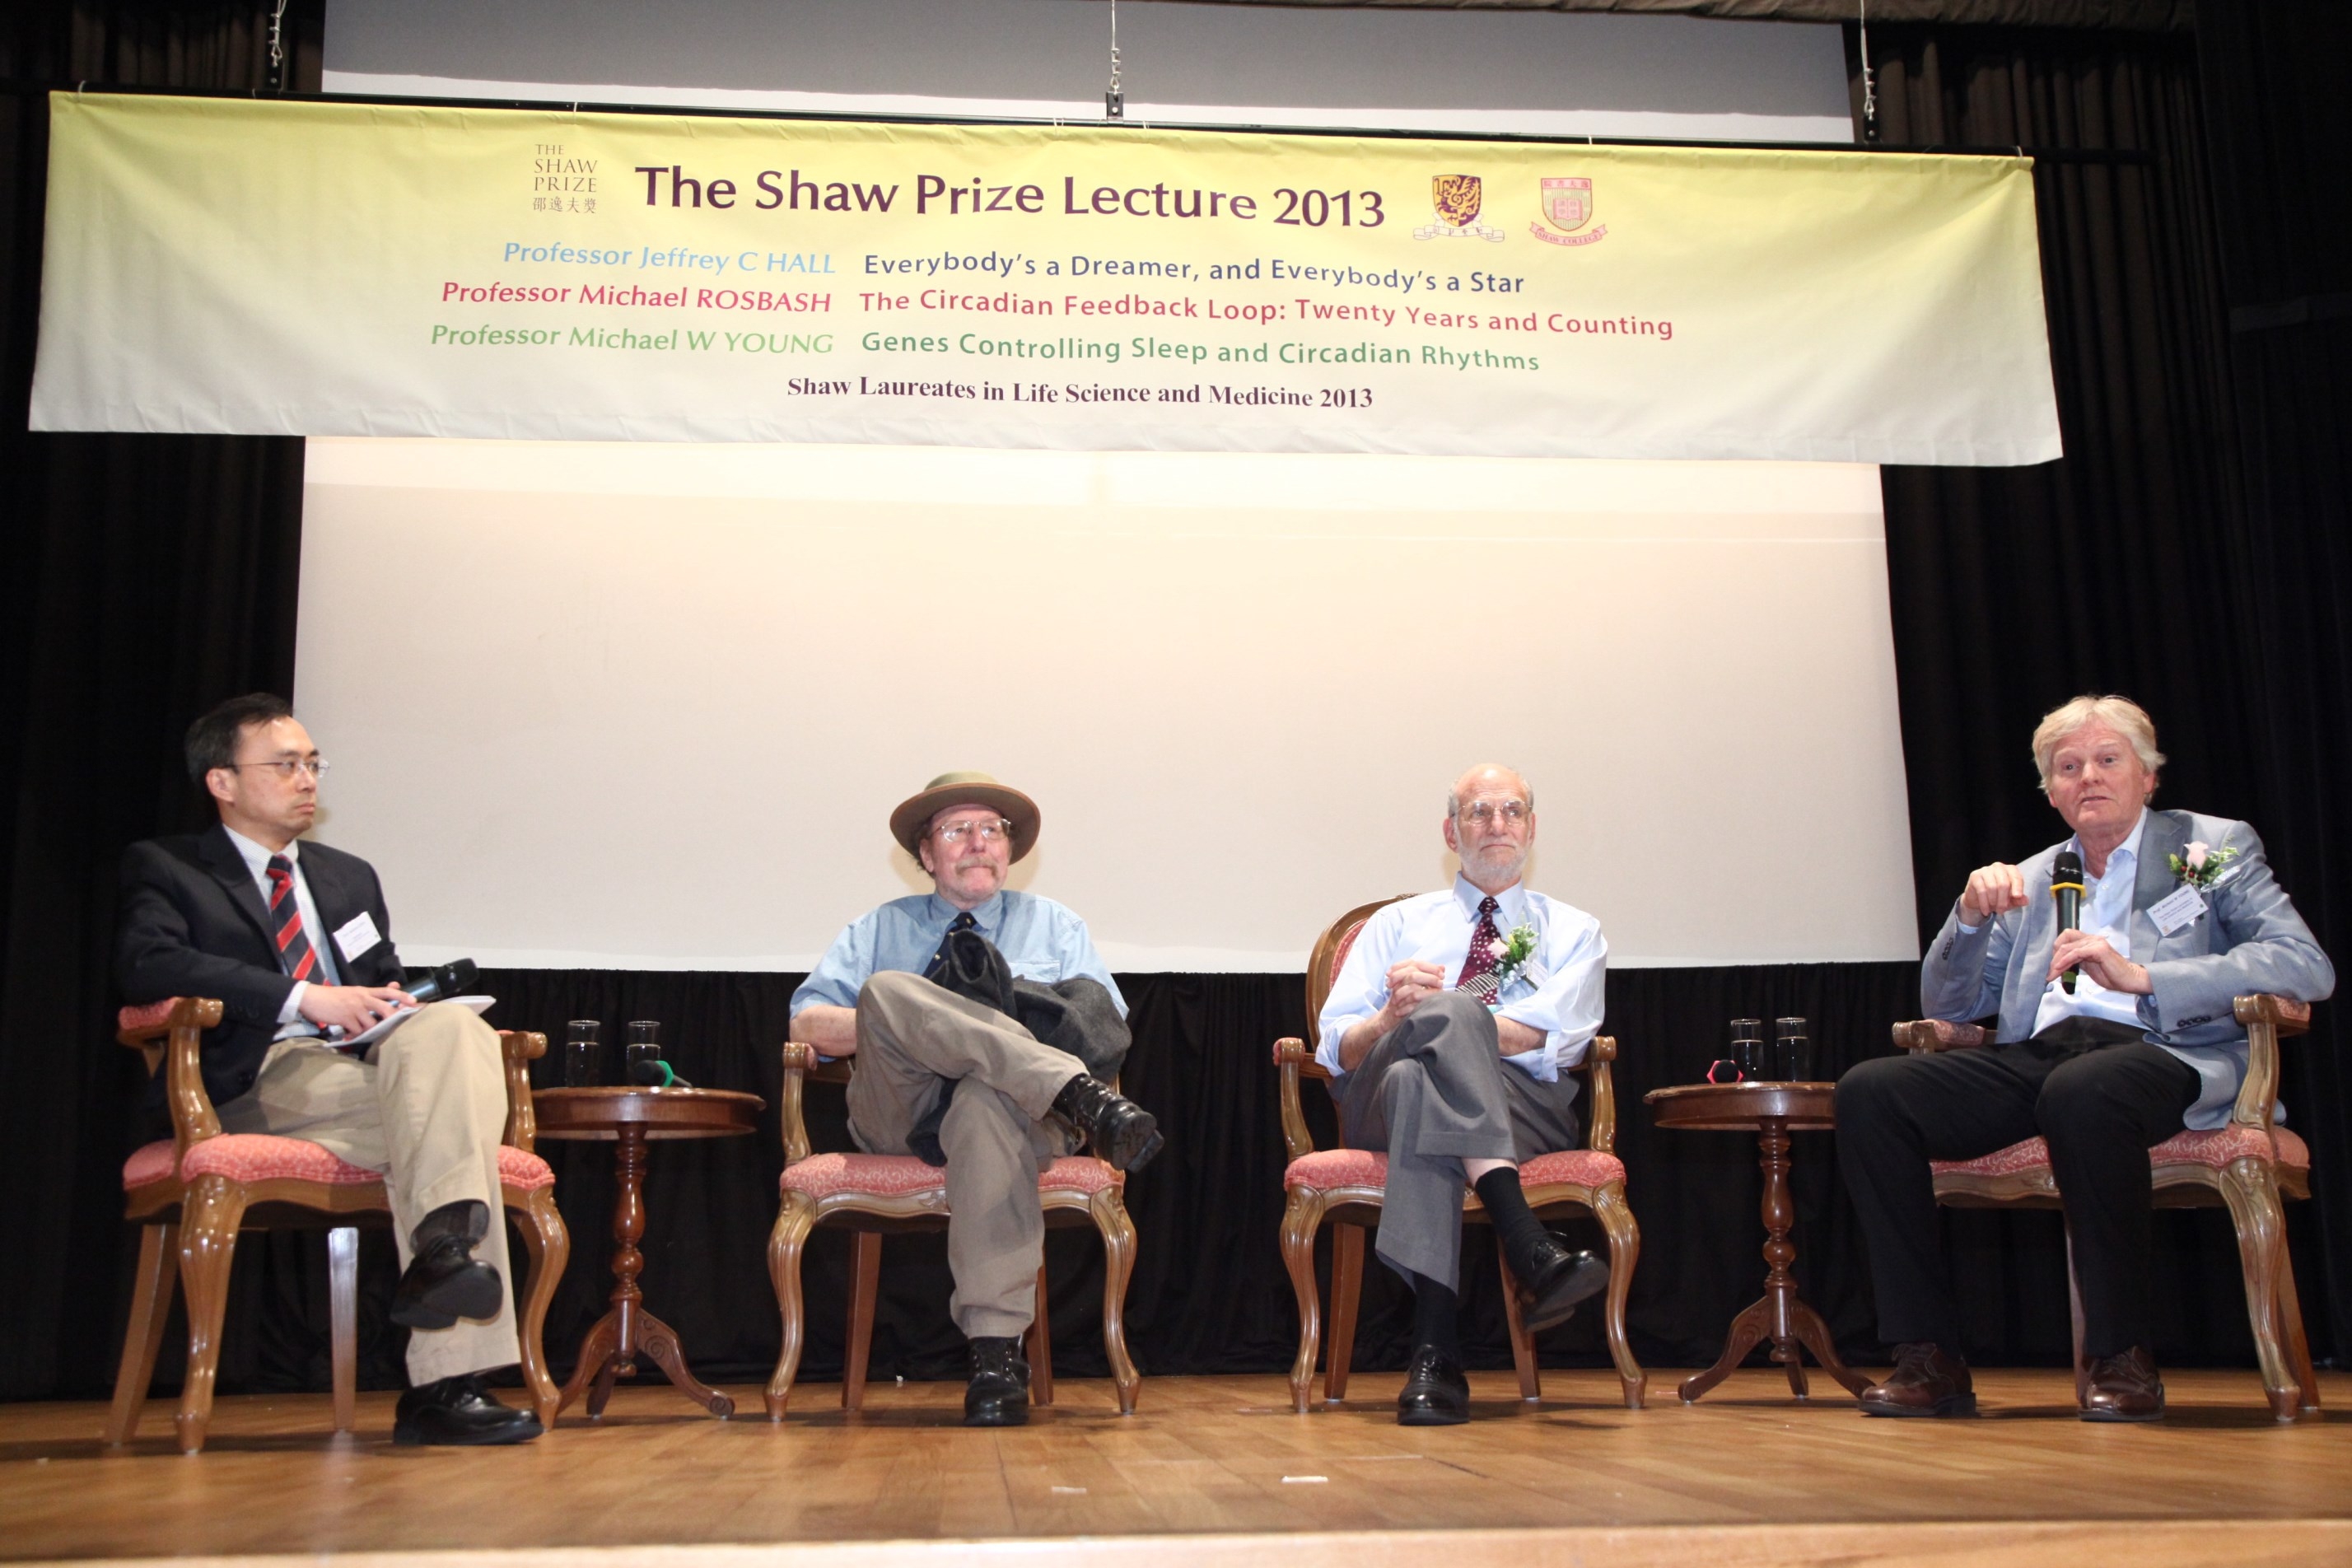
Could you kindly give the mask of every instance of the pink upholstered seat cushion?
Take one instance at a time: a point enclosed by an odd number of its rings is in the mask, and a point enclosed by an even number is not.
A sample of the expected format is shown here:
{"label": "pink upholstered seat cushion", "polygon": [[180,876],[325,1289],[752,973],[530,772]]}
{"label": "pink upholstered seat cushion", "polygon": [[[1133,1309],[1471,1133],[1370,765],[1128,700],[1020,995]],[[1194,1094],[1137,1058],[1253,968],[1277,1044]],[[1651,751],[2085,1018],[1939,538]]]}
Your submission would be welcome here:
{"label": "pink upholstered seat cushion", "polygon": [[[1384,1187],[1387,1163],[1385,1153],[1352,1149],[1339,1149],[1316,1152],[1291,1162],[1285,1173],[1286,1186],[1328,1191],[1342,1187]],[[1556,1183],[1595,1188],[1624,1178],[1624,1168],[1616,1155],[1579,1149],[1544,1154],[1520,1164],[1521,1185],[1529,1188]]]}
{"label": "pink upholstered seat cushion", "polygon": [[179,999],[168,998],[142,1006],[124,1006],[118,1014],[118,1028],[125,1032],[155,1026],[164,1022]]}
{"label": "pink upholstered seat cushion", "polygon": [[[2308,1170],[2311,1156],[2306,1143],[2292,1130],[2277,1126],[2271,1134],[2275,1152],[2265,1149],[2263,1135],[2255,1130],[2232,1125],[2211,1131],[2181,1131],[2149,1151],[2152,1165],[2199,1163],[2219,1171],[2241,1157],[2271,1155],[2281,1166]],[[2001,1176],[2048,1167],[2051,1163],[2045,1140],[2035,1137],[1967,1161],[1930,1162],[1931,1172],[1937,1175]]]}
{"label": "pink upholstered seat cushion", "polygon": [[[945,1189],[945,1171],[910,1155],[895,1156],[857,1153],[818,1153],[784,1169],[780,1190],[820,1199],[852,1194],[883,1196],[907,1195]],[[1123,1176],[1099,1159],[1072,1156],[1055,1159],[1039,1177],[1040,1191],[1091,1194],[1123,1184]]]}
{"label": "pink upholstered seat cushion", "polygon": [[[197,1142],[188,1152],[182,1177],[189,1183],[208,1173],[243,1183],[290,1179],[336,1185],[359,1185],[379,1181],[377,1173],[343,1162],[319,1144],[303,1140],[258,1134],[224,1134]],[[553,1185],[554,1177],[546,1162],[535,1154],[503,1145],[499,1150],[501,1183],[527,1191]],[[167,1139],[142,1146],[127,1160],[122,1179],[126,1190],[171,1177],[173,1145]]]}

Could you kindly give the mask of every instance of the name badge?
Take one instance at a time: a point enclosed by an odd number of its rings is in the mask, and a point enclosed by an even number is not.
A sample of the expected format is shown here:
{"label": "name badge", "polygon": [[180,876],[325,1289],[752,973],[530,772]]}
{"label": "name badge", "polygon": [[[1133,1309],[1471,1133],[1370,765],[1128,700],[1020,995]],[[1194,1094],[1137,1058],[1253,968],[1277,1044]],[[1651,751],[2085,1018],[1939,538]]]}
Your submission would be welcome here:
{"label": "name badge", "polygon": [[2162,935],[2168,937],[2188,928],[2207,912],[2206,902],[2197,889],[2184,883],[2165,898],[2149,908],[2148,912]]}
{"label": "name badge", "polygon": [[380,943],[383,940],[370,913],[363,911],[332,933],[336,947],[346,963],[356,961],[359,956]]}

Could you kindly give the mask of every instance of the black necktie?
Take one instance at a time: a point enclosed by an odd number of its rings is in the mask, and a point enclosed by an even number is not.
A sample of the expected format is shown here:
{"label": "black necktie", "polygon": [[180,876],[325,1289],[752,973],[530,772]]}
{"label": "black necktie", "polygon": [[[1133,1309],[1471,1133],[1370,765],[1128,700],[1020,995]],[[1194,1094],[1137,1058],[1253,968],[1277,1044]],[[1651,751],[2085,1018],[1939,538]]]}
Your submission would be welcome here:
{"label": "black necktie", "polygon": [[946,951],[949,938],[958,932],[975,929],[978,921],[969,910],[959,913],[944,933],[924,973],[927,979],[936,980],[945,972],[948,961]]}

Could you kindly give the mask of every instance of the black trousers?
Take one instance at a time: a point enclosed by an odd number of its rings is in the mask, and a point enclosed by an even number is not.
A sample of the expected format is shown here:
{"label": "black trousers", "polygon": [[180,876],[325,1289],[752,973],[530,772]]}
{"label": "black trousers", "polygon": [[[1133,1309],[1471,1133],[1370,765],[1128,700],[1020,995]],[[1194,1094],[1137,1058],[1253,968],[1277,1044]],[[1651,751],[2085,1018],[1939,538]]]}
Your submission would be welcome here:
{"label": "black trousers", "polygon": [[2200,1093],[2200,1079],[2186,1062],[2144,1041],[2090,1044],[2073,1030],[2012,1045],[1865,1061],[1843,1076],[1836,1089],[1838,1153],[1869,1252],[1882,1339],[1890,1342],[1935,1342],[1957,1356],[1961,1351],[1960,1326],[1939,1241],[1928,1161],[1970,1159],[2038,1134],[2047,1140],[2063,1207],[2084,1310],[2085,1354],[2109,1356],[2152,1342],[2147,1311],[2153,1184],[2147,1150],[2181,1130],[2181,1117]]}

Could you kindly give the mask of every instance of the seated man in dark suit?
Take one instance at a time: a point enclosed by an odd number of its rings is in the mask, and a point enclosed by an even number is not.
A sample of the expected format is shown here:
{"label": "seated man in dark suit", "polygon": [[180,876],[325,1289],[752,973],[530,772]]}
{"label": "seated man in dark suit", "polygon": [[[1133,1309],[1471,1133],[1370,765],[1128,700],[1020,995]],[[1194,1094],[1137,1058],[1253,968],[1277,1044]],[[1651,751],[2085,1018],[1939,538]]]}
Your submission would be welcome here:
{"label": "seated man in dark suit", "polygon": [[298,837],[312,825],[324,762],[282,699],[257,693],[224,703],[192,724],[185,747],[190,777],[210,794],[220,821],[204,833],[134,843],[124,855],[118,961],[121,987],[134,1005],[181,994],[222,1000],[225,1020],[202,1044],[202,1074],[225,1132],[274,1134],[316,1142],[347,1163],[384,1173],[403,1271],[389,1314],[412,1331],[406,1359],[413,1387],[398,1401],[396,1442],[476,1445],[528,1441],[542,1430],[533,1414],[502,1405],[482,1387],[481,1373],[519,1362],[497,1154],[509,1109],[498,1036],[465,1005],[434,1003],[360,1052],[338,1043],[410,1006],[380,884],[366,861]]}
{"label": "seated man in dark suit", "polygon": [[[2044,716],[2032,744],[2043,791],[2074,835],[2020,865],[1995,862],[1973,871],[1922,963],[1922,1005],[1928,1017],[1961,1023],[2000,1014],[1992,1047],[1866,1061],[1842,1079],[1836,1094],[1839,1153],[1870,1252],[1882,1337],[1898,1345],[1895,1373],[1860,1397],[1864,1413],[1880,1415],[1974,1415],[1976,1403],[1937,1242],[1929,1161],[1971,1159],[2039,1134],[2046,1139],[2070,1233],[2091,1373],[2081,1412],[2088,1421],[2149,1420],[2164,1414],[2165,1392],[2151,1354],[2147,1308],[2153,1179],[2147,1151],[2182,1129],[2222,1126],[2247,1072],[2247,1038],[2233,1018],[2233,997],[2256,992],[2315,1002],[2333,992],[2333,967],[2268,868],[2260,839],[2245,822],[2148,807],[2163,762],[2148,714],[2126,698],[2081,696]],[[2078,856],[2084,877],[2079,930],[2060,931],[2051,889],[2061,852]]]}

